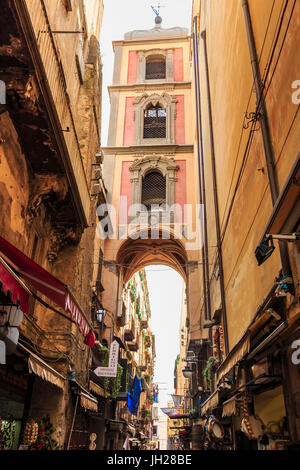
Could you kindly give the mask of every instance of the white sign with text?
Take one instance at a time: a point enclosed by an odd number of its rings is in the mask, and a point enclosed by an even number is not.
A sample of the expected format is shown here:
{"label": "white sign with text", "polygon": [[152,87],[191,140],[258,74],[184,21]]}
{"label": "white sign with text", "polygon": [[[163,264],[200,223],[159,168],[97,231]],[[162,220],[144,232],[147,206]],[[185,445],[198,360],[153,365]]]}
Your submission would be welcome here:
{"label": "white sign with text", "polygon": [[117,373],[118,358],[119,352],[119,344],[116,340],[112,342],[110,349],[109,362],[108,367],[99,367],[94,370],[94,372],[97,376],[102,377],[109,377],[113,378],[116,377]]}

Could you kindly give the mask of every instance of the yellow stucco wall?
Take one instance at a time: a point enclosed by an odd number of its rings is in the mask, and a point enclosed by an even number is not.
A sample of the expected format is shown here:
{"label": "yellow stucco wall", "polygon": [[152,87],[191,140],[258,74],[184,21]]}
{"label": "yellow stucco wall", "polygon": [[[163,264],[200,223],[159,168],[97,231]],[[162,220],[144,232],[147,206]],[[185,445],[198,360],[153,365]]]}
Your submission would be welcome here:
{"label": "yellow stucco wall", "polygon": [[[200,32],[206,30],[214,131],[217,180],[221,227],[223,242],[222,246],[230,349],[236,344],[248,327],[273,284],[281,268],[278,246],[270,259],[259,268],[253,253],[260,240],[272,209],[272,205],[261,133],[258,123],[249,154],[246,150],[250,129],[243,129],[244,113],[255,111],[256,97],[253,91],[253,80],[242,3],[235,0],[206,0],[194,3],[194,15],[200,14]],[[300,6],[297,2],[282,52],[266,100],[279,184],[281,190],[299,150],[300,118],[291,97],[293,91],[291,85],[294,80],[299,79],[300,61],[298,53]],[[206,81],[202,38],[199,39],[201,94],[206,182],[210,264],[216,259],[215,238],[215,223],[212,184],[210,144]],[[280,3],[276,2],[269,22],[273,1],[249,0],[256,43],[259,55],[264,44],[260,65],[262,76],[266,67],[280,12]],[[282,31],[271,68],[275,66],[293,5],[289,5],[284,19]],[[231,210],[230,205],[243,161],[247,162]],[[212,283],[212,312],[219,307],[219,297],[216,293],[217,283]],[[225,231],[227,217],[230,208],[230,217]]]}

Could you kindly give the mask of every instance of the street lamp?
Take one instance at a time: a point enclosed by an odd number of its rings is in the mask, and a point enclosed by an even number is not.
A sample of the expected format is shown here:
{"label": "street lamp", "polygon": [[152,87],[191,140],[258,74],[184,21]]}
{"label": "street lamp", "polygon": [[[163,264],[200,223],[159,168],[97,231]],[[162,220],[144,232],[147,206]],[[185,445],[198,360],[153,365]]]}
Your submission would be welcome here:
{"label": "street lamp", "polygon": [[96,316],[98,323],[103,323],[107,312],[106,311],[105,309],[99,309],[98,311],[97,309]]}
{"label": "street lamp", "polygon": [[186,366],[182,371],[183,374],[185,378],[189,379],[191,378],[193,374],[193,370],[190,367]]}
{"label": "street lamp", "polygon": [[103,308],[96,311],[96,317],[99,324],[101,324],[100,342],[102,340],[103,334],[104,321],[107,311]]}

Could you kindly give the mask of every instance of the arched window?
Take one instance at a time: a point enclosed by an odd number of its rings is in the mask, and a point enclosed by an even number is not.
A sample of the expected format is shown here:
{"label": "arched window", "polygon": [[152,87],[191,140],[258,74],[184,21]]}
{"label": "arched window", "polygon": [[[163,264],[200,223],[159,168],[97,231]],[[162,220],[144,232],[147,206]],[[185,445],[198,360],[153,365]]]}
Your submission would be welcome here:
{"label": "arched window", "polygon": [[144,177],[142,181],[142,204],[148,208],[146,209],[150,209],[152,205],[159,205],[166,204],[166,179],[158,170],[154,170],[147,173]]}
{"label": "arched window", "polygon": [[147,57],[146,62],[146,71],[145,78],[146,80],[165,79],[166,77],[166,58],[163,56],[152,55],[152,56]]}
{"label": "arched window", "polygon": [[158,103],[154,106],[151,102],[144,112],[144,130],[143,137],[144,139],[153,138],[166,138],[166,116],[167,118],[166,110]]}

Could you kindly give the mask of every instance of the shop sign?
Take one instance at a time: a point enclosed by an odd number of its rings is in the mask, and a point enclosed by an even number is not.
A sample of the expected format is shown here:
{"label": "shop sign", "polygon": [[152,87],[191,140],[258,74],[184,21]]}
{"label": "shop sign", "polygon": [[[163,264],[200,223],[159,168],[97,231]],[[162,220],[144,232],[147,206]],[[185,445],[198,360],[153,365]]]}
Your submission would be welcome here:
{"label": "shop sign", "polygon": [[117,376],[117,370],[119,351],[119,344],[117,341],[113,341],[110,348],[109,363],[108,367],[99,367],[94,370],[94,372],[97,376],[102,377],[113,377],[113,378]]}

